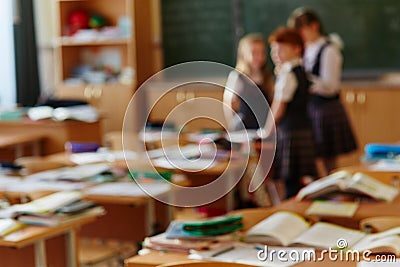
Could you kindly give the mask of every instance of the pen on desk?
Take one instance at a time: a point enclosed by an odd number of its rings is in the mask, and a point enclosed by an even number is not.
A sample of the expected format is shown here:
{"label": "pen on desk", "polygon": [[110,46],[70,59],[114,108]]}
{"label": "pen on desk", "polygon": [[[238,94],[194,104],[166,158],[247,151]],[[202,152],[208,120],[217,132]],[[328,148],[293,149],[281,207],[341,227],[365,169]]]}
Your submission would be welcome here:
{"label": "pen on desk", "polygon": [[217,252],[211,255],[211,257],[215,257],[221,255],[234,249],[236,247],[232,246],[230,247],[229,247],[220,251]]}

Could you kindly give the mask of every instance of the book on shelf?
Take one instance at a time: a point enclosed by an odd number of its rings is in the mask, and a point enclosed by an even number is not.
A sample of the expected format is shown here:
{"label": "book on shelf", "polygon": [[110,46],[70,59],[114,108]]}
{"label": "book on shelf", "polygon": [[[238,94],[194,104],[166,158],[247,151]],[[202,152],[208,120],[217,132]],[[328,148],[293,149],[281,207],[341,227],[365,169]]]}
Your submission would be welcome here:
{"label": "book on shelf", "polygon": [[353,246],[366,235],[361,231],[348,228],[325,222],[318,222],[312,225],[301,216],[293,212],[285,211],[278,211],[251,228],[244,234],[244,242],[261,243],[270,245],[287,246],[307,246],[319,249],[336,248],[338,240],[345,239],[349,247]]}
{"label": "book on shelf", "polygon": [[166,231],[166,238],[202,238],[213,237],[232,233],[243,228],[242,219],[242,215],[228,215],[224,216],[221,216],[205,220],[193,221],[172,221],[168,227]]}
{"label": "book on shelf", "polygon": [[9,218],[2,218],[4,219],[0,219],[0,237],[3,237],[23,227],[23,224],[13,219]]}
{"label": "book on shelf", "polygon": [[344,171],[339,171],[332,174],[314,181],[301,189],[296,196],[296,200],[310,199],[327,196],[331,193],[338,192],[347,193],[362,196],[366,196],[375,200],[392,201],[398,194],[398,190],[395,186],[388,185],[372,177],[357,171],[353,176],[350,172]]}

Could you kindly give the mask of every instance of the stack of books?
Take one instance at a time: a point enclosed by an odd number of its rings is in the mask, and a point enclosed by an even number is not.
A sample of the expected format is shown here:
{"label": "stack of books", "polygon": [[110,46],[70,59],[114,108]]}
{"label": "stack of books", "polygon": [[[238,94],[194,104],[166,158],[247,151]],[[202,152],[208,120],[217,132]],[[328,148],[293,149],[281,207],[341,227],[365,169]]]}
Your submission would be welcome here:
{"label": "stack of books", "polygon": [[156,250],[182,252],[187,253],[192,250],[200,251],[207,250],[212,250],[229,245],[238,240],[239,236],[236,232],[243,228],[242,219],[242,215],[227,215],[199,221],[172,221],[165,233],[151,237],[146,238],[143,244],[144,247]]}
{"label": "stack of books", "polygon": [[55,226],[71,222],[85,218],[93,217],[102,215],[105,213],[104,208],[97,206],[91,202],[81,200],[83,194],[79,191],[61,191],[35,200],[28,203],[14,205],[0,211],[0,218],[17,220],[19,223],[31,225]]}

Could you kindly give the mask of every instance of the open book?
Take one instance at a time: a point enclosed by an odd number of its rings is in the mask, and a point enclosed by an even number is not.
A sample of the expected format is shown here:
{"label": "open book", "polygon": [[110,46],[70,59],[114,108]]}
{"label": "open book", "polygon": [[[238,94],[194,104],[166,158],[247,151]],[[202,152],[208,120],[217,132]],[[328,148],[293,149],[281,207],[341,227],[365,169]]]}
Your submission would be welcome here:
{"label": "open book", "polygon": [[38,214],[23,214],[18,217],[18,221],[24,224],[32,225],[51,226],[55,226],[73,222],[86,218],[97,217],[105,214],[105,209],[100,206],[95,206],[97,207],[92,207],[81,212],[72,214],[62,213]]}
{"label": "open book", "polygon": [[326,249],[338,247],[338,240],[345,239],[349,248],[362,239],[366,235],[361,231],[355,230],[329,223],[323,222],[317,222],[311,226],[303,217],[295,213],[287,211],[278,211],[251,228],[245,233],[244,240],[246,242],[251,242],[262,243],[270,245],[291,246],[308,246],[320,249]]}
{"label": "open book", "polygon": [[400,256],[400,227],[396,227],[379,233],[373,234],[368,235],[355,245],[352,249],[360,251],[370,250],[373,253],[388,253],[395,254],[397,257]]}
{"label": "open book", "polygon": [[394,187],[381,182],[378,180],[365,174],[358,172],[353,175],[346,171],[339,171],[311,183],[300,190],[296,197],[299,200],[320,197],[333,192],[345,192],[358,194],[367,196],[377,200],[391,201],[398,195],[398,189]]}
{"label": "open book", "polygon": [[[308,253],[315,253],[314,249],[310,248],[296,247],[298,248],[278,247],[268,247],[269,250],[277,252],[281,256],[272,256],[270,252],[268,257],[265,257],[265,253],[269,253],[265,249],[265,247],[259,246],[252,244],[246,244],[242,242],[235,242],[235,243],[222,246],[207,250],[191,250],[190,252],[189,259],[198,260],[202,260],[221,261],[221,266],[225,266],[224,262],[232,262],[244,264],[251,266],[280,267],[286,267],[291,266],[306,260]],[[296,258],[289,256],[295,253],[300,256]],[[260,259],[259,255],[264,255]]]}
{"label": "open book", "polygon": [[13,205],[0,211],[0,218],[13,218],[17,217],[22,214],[41,214],[52,213],[61,208],[65,206],[81,199],[83,195],[83,193],[79,191],[60,191],[32,201],[27,203]]}

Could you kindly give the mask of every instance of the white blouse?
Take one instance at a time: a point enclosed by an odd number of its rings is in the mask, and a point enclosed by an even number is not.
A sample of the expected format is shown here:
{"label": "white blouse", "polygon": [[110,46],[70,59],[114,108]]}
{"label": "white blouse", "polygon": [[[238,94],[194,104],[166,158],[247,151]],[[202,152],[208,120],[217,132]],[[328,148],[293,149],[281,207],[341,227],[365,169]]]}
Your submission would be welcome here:
{"label": "white blouse", "polygon": [[280,71],[275,83],[275,87],[274,100],[276,101],[283,102],[287,103],[291,101],[294,95],[297,88],[298,84],[296,77],[292,70],[296,66],[301,65],[302,61],[300,58],[296,58],[296,59],[283,63],[281,67]]}
{"label": "white blouse", "polygon": [[[343,59],[339,47],[333,43],[332,43],[323,50],[321,57],[320,74],[319,78],[313,75],[310,75],[310,79],[313,83],[311,87],[311,93],[329,97],[337,94],[340,88],[340,84]],[[326,39],[322,37],[316,41],[306,46],[304,57],[304,64],[305,70],[310,74],[315,63],[318,53],[323,45],[326,43]]]}

